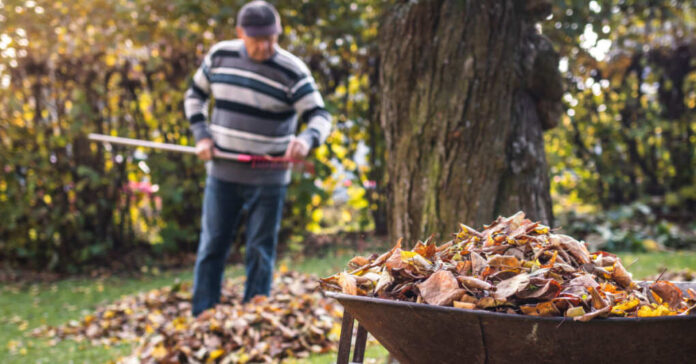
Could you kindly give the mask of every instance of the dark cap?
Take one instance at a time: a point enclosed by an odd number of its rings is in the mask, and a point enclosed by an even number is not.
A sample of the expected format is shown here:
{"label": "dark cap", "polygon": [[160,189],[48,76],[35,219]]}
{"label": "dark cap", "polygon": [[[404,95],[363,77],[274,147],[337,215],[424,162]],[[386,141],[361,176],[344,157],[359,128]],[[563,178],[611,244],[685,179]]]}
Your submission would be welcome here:
{"label": "dark cap", "polygon": [[260,36],[266,36],[281,33],[281,29],[280,17],[276,9],[270,4],[265,1],[257,0],[245,4],[240,10],[237,16],[237,25],[242,28],[247,36],[255,37]]}

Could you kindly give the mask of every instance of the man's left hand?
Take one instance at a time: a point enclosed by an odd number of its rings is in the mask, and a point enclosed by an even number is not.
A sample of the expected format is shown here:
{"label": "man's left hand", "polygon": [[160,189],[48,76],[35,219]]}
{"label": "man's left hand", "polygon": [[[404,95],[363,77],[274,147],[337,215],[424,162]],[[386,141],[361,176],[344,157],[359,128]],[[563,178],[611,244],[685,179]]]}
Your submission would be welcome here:
{"label": "man's left hand", "polygon": [[298,159],[304,159],[308,154],[310,149],[308,144],[303,139],[297,138],[293,138],[289,143],[284,156],[285,158]]}

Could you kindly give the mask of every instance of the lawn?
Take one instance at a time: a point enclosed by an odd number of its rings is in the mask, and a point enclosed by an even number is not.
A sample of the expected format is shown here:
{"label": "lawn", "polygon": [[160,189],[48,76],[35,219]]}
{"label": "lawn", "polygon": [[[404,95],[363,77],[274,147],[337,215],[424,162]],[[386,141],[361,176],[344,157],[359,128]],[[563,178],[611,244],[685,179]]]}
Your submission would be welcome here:
{"label": "lawn", "polygon": [[[42,324],[55,325],[78,319],[94,310],[98,305],[110,302],[124,296],[172,284],[177,280],[192,280],[191,270],[184,271],[150,272],[140,277],[112,277],[101,279],[68,279],[49,284],[15,285],[2,285],[0,289],[0,363],[101,363],[115,360],[131,352],[132,344],[123,344],[107,347],[94,347],[87,343],[80,343],[70,340],[56,343],[46,339],[35,339],[26,334]],[[696,269],[696,252],[662,252],[647,254],[619,254],[637,280],[658,273],[661,267],[677,270],[685,268]],[[279,262],[292,270],[324,276],[342,270],[345,263],[353,256],[348,251],[319,258],[311,258],[298,261],[286,259]],[[335,354],[313,356],[296,363],[335,363]],[[387,352],[377,345],[372,345],[366,354],[367,358],[384,358]],[[239,265],[227,269],[227,277],[239,276],[243,271]]]}

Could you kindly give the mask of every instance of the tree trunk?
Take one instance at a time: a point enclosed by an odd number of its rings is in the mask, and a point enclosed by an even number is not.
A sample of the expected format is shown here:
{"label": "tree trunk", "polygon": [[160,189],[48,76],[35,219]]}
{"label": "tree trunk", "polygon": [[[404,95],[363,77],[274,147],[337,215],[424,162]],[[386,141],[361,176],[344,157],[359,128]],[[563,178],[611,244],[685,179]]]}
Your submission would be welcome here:
{"label": "tree trunk", "polygon": [[552,213],[542,134],[542,129],[554,126],[560,113],[561,81],[557,68],[558,58],[546,40],[535,32],[534,21],[547,14],[550,5],[544,1],[485,0],[431,0],[427,1],[400,1],[386,12],[380,31],[380,82],[381,88],[380,119],[385,133],[387,167],[390,189],[388,212],[390,239],[402,237],[410,244],[432,233],[448,233],[456,230],[459,222],[480,226],[491,221],[499,214],[510,214],[521,209],[531,218],[552,224]]}
{"label": "tree trunk", "polygon": [[377,236],[384,236],[388,235],[387,203],[387,190],[389,186],[386,176],[386,170],[384,133],[380,124],[379,99],[379,58],[375,56],[370,61],[369,81],[370,85],[368,114],[369,118],[367,143],[370,151],[369,156],[369,160],[370,170],[368,174],[368,179],[374,183],[373,189],[367,192],[367,196],[374,223],[374,234]]}

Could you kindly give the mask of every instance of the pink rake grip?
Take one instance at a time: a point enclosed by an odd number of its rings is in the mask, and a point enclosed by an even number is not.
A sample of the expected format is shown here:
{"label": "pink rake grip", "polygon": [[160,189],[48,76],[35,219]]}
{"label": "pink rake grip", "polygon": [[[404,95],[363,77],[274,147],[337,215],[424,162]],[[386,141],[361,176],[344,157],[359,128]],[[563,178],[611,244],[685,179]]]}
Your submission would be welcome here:
{"label": "pink rake grip", "polygon": [[215,158],[226,159],[233,160],[239,162],[264,163],[282,163],[301,164],[307,161],[297,159],[282,157],[267,156],[225,152],[215,148],[213,154]]}

